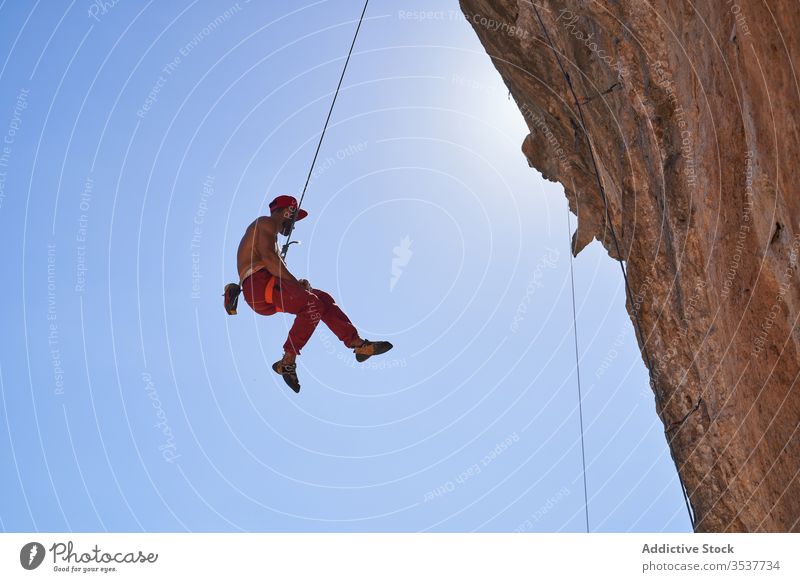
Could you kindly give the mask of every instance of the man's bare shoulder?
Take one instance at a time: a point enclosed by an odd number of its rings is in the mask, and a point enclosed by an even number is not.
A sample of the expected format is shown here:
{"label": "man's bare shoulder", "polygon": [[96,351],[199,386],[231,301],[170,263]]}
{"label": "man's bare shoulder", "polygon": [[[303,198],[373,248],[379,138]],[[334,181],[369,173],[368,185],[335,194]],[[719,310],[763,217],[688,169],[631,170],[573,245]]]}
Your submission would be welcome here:
{"label": "man's bare shoulder", "polygon": [[269,216],[259,216],[249,225],[248,230],[257,230],[258,234],[263,235],[273,235],[277,234],[277,229],[272,220],[271,221]]}

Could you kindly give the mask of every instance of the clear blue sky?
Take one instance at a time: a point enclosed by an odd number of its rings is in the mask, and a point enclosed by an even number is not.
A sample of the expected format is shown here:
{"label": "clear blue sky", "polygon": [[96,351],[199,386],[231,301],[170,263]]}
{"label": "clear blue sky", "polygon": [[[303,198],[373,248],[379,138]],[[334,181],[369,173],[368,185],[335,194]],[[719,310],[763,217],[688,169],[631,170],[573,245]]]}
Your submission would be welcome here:
{"label": "clear blue sky", "polygon": [[[394,351],[360,366],[322,325],[298,360],[303,390],[295,396],[272,371],[291,321],[287,316],[259,317],[242,300],[238,317],[226,316],[220,296],[224,284],[236,279],[235,250],[244,228],[275,195],[300,191],[361,9],[361,2],[122,2],[102,9],[89,2],[0,3],[0,228],[4,252],[3,348],[0,357],[0,526],[3,530],[84,531],[583,531],[584,515],[565,201],[560,189],[531,170],[519,150],[526,126],[455,1],[372,1],[304,205],[311,215],[299,224],[288,260],[294,273],[333,295],[366,337],[393,341]],[[593,531],[687,531],[691,529],[627,314],[619,269],[595,241],[575,261],[590,517]]]}

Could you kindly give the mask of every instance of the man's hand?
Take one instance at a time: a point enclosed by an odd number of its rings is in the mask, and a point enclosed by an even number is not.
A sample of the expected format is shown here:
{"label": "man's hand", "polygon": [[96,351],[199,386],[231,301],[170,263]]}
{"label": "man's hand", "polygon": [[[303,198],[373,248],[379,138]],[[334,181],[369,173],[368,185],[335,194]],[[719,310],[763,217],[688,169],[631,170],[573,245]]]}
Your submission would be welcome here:
{"label": "man's hand", "polygon": [[305,279],[301,279],[297,281],[300,285],[308,291],[311,291],[312,287],[309,281]]}

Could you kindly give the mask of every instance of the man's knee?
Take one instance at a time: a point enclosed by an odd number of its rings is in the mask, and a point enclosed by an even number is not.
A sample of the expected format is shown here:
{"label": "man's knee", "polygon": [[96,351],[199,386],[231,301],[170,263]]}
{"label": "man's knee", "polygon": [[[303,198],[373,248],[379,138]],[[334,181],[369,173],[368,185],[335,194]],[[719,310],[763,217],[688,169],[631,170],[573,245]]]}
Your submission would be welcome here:
{"label": "man's knee", "polygon": [[315,295],[324,303],[329,305],[334,303],[335,301],[329,294],[324,291],[317,289],[312,289],[311,292]]}

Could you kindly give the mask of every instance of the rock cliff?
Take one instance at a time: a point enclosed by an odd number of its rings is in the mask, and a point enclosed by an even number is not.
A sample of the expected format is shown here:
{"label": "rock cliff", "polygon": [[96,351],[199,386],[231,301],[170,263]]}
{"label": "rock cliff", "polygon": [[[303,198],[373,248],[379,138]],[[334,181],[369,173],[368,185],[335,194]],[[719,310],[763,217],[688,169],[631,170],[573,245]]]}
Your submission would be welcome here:
{"label": "rock cliff", "polygon": [[614,258],[618,255],[609,227],[613,227],[628,273],[633,300],[626,304],[630,315],[637,311],[644,337],[639,337],[640,348],[646,347],[657,411],[695,514],[695,531],[800,531],[800,356],[800,272],[800,200],[795,191],[800,183],[800,86],[795,65],[800,65],[800,8],[790,0],[742,0],[694,3],[687,0],[619,0],[612,2],[535,0],[540,16],[578,97],[607,200],[607,211],[599,194],[587,140],[573,99],[530,0],[459,0],[464,13],[508,87],[531,131],[521,147],[530,164],[548,179],[560,182],[579,221],[573,244],[576,253],[596,237]]}

